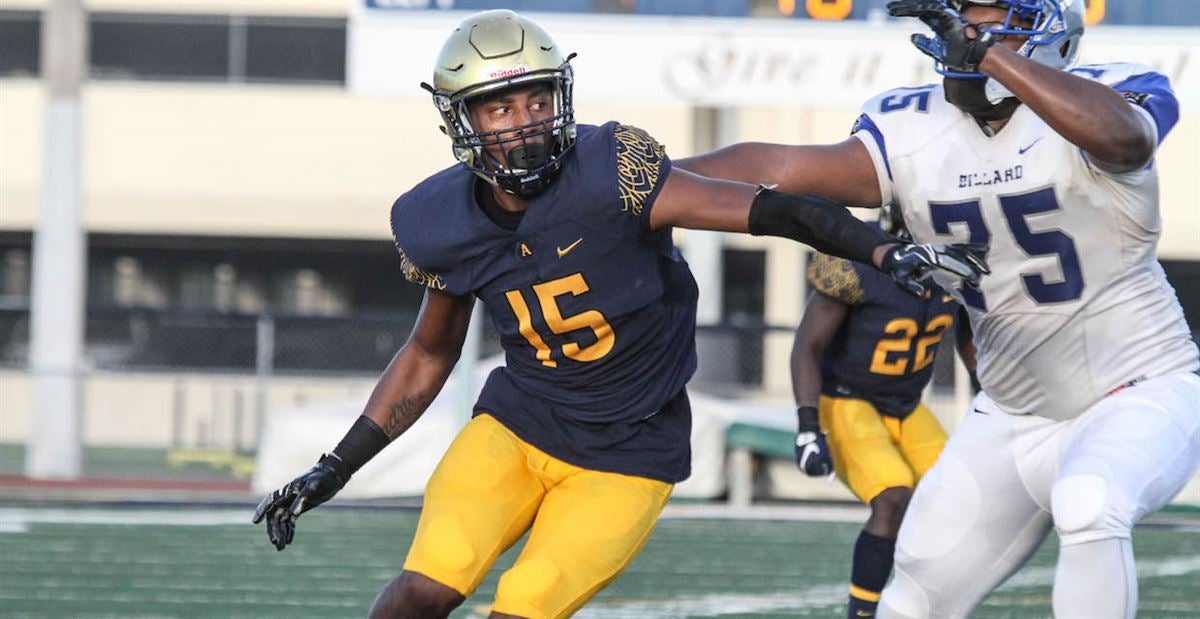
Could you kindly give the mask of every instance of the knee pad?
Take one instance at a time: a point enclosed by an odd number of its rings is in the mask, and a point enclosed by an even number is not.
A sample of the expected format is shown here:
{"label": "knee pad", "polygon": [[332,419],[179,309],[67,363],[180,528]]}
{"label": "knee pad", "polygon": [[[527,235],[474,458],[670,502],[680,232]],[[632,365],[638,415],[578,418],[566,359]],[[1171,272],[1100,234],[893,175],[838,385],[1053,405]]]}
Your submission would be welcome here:
{"label": "knee pad", "polygon": [[530,605],[541,608],[547,606],[547,597],[559,591],[562,584],[562,571],[554,561],[546,557],[538,557],[519,561],[502,576],[498,586],[496,601],[498,606],[502,603],[517,604],[521,606]]}
{"label": "knee pad", "polygon": [[1053,486],[1051,494],[1051,509],[1055,526],[1064,545],[1118,537],[1129,537],[1128,527],[1121,524],[1121,520],[1111,506],[1110,488],[1107,480],[1103,476],[1092,474],[1072,474],[1058,480]]}
{"label": "knee pad", "polygon": [[437,567],[440,575],[444,573],[457,574],[470,570],[478,560],[478,553],[470,543],[471,537],[467,528],[459,517],[449,514],[432,517],[425,535],[418,536],[426,544],[419,550],[421,558]]}

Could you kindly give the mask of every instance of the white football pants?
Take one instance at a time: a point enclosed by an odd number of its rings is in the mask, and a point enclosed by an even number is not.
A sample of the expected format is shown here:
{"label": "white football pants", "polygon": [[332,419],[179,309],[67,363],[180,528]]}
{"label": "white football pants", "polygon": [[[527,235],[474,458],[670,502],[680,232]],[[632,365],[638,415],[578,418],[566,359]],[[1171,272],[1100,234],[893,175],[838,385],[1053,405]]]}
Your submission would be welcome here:
{"label": "white football pants", "polygon": [[1200,464],[1200,375],[1176,374],[1145,380],[1106,397],[1075,419],[1059,421],[1031,415],[1004,415],[985,394],[979,393],[966,417],[952,435],[937,463],[918,484],[898,535],[893,578],[883,592],[877,616],[884,618],[966,617],[1033,554],[1053,525],[1062,542],[1055,581],[1054,612],[1059,619],[1115,617],[1134,617],[1137,583],[1130,543],[1131,529],[1142,517],[1162,507],[1186,485]]}

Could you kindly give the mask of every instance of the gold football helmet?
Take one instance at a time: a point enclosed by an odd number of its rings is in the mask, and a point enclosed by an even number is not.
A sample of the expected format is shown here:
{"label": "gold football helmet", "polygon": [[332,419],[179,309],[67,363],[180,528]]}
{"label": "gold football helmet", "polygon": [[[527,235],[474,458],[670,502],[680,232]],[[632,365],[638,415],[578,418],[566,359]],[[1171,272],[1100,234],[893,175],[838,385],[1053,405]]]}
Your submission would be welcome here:
{"label": "gold football helmet", "polygon": [[[572,100],[573,73],[569,62],[575,55],[565,56],[546,32],[534,22],[509,10],[488,10],[464,19],[446,41],[437,59],[432,85],[421,83],[433,96],[434,102],[445,123],[442,129],[451,139],[454,156],[480,177],[512,194],[528,197],[541,192],[555,178],[574,143],[576,130]],[[530,84],[536,82],[550,82],[554,108],[549,118],[506,130],[481,133],[473,128],[468,106],[480,98],[508,88]],[[504,162],[484,152],[484,146],[521,142],[508,149]]]}

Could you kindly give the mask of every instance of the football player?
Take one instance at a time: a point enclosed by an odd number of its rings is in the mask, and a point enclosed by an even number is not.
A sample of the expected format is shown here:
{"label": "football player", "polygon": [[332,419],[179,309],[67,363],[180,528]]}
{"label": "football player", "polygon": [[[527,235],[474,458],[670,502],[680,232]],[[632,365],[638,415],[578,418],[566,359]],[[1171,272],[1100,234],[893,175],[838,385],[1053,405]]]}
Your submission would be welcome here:
{"label": "football player", "polygon": [[1057,617],[1133,617],[1137,606],[1137,584],[1130,537],[1134,524],[1169,501],[1195,472],[1200,454],[1200,359],[1180,306],[1155,257],[1161,227],[1154,151],[1177,121],[1179,108],[1167,78],[1149,67],[1127,64],[1073,65],[1084,28],[1081,0],[897,0],[888,5],[893,16],[918,18],[934,32],[912,38],[944,77],[941,83],[888,91],[866,102],[851,138],[833,146],[737,145],[675,164],[698,173],[753,182],[778,183],[779,191],[820,194],[852,206],[900,205],[908,228],[917,242],[969,241],[986,244],[993,273],[978,290],[949,286],[970,315],[982,392],[914,493],[897,540],[894,575],[878,607],[880,617],[964,617],[1026,561],[1053,527],[1061,540],[1051,604]]}
{"label": "football player", "polygon": [[675,483],[689,476],[690,410],[685,385],[695,369],[696,285],[671,238],[672,226],[786,236],[850,259],[876,264],[902,285],[919,293],[930,270],[943,270],[974,285],[986,268],[967,248],[900,244],[830,201],[792,196],[750,184],[708,179],[673,168],[662,147],[643,131],[613,122],[598,127],[575,124],[570,59],[537,24],[508,10],[493,10],[467,17],[449,37],[437,59],[431,93],[459,163],[419,183],[394,203],[390,221],[406,279],[428,288],[413,333],[382,375],[364,411],[340,443],[310,470],[263,499],[254,516],[280,551],[293,540],[297,516],[333,497],[360,467],[416,421],[437,394],[459,356],[475,297],[486,303],[506,353],[506,365],[490,374],[474,407],[474,417],[456,437],[427,484],[421,517],[402,572],[375,600],[372,617],[445,617],[477,588],[498,555],[529,531],[522,554],[499,581],[492,616],[559,617],[571,614],[624,569],[644,545]]}
{"label": "football player", "polygon": [[[919,399],[931,378],[938,344],[954,325],[959,305],[940,290],[930,290],[922,299],[900,291],[886,276],[864,265],[817,253],[809,261],[807,280],[814,291],[796,333],[792,356],[792,372],[799,424],[796,442],[797,466],[812,477],[833,473],[872,510],[854,546],[847,616],[852,618],[874,616],[879,596],[891,572],[896,537],[914,486],[936,461],[947,435],[931,411]],[[881,211],[880,225],[894,236],[906,237],[902,221],[888,209]],[[971,347],[968,339],[957,339],[960,350]],[[963,359],[974,361],[970,350],[964,350]]]}

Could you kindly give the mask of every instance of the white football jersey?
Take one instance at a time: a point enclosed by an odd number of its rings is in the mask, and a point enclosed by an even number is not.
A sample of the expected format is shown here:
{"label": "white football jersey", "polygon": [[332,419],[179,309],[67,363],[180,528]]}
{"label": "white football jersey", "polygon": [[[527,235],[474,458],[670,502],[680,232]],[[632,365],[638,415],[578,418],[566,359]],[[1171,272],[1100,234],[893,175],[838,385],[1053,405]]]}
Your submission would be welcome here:
{"label": "white football jersey", "polygon": [[[1161,227],[1155,166],[1122,174],[1107,173],[1090,164],[1083,152],[1054,131],[1028,107],[1021,105],[1000,132],[989,138],[972,118],[945,101],[941,84],[892,90],[867,102],[854,132],[872,154],[885,204],[898,203],[916,242],[974,242],[987,244],[991,274],[983,278],[980,290],[957,289],[954,293],[969,310],[977,350],[979,376],[985,391],[1004,412],[1066,419],[1077,416],[1109,392],[1135,380],[1200,368],[1200,360],[1178,301],[1155,257]],[[1160,141],[1178,119],[1178,104],[1165,77],[1142,65],[1113,64],[1078,67],[1072,73],[1107,84],[1123,94],[1155,128]]]}

